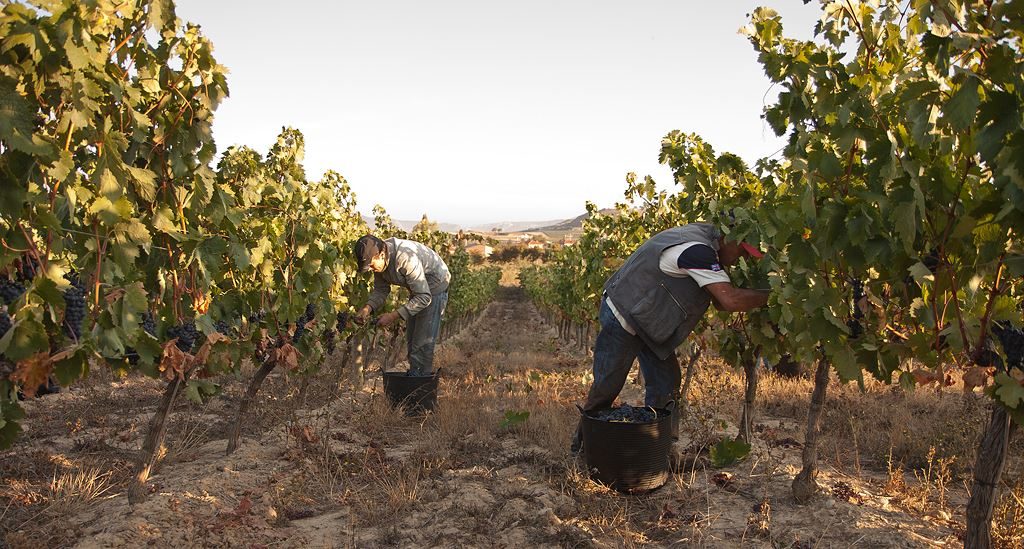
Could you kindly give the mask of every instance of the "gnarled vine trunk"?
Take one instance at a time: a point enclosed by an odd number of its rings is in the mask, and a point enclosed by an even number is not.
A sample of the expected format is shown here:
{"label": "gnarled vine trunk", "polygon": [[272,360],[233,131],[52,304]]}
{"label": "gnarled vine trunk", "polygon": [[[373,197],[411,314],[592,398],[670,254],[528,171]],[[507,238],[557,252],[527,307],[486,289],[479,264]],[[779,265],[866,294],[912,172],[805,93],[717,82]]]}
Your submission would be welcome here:
{"label": "gnarled vine trunk", "polygon": [[758,376],[757,366],[758,360],[757,358],[750,360],[744,360],[743,366],[745,375],[745,396],[741,419],[737,436],[737,440],[750,443],[753,437],[753,423]]}
{"label": "gnarled vine trunk", "polygon": [[817,442],[820,431],[820,419],[828,384],[830,363],[823,357],[818,363],[814,378],[815,382],[808,414],[807,429],[802,456],[802,470],[794,479],[792,485],[792,492],[795,499],[798,503],[807,503],[819,489],[816,482],[817,470],[816,464],[817,456]]}
{"label": "gnarled vine trunk", "polygon": [[272,369],[276,366],[276,362],[268,358],[255,373],[251,381],[247,391],[240,403],[238,413],[229,435],[226,456],[231,454],[239,447],[240,436],[242,423],[251,403],[258,392],[263,382]]}
{"label": "gnarled vine trunk", "polygon": [[165,389],[162,399],[150,422],[147,435],[137,461],[134,479],[128,488],[128,495],[129,503],[133,505],[144,502],[148,493],[146,483],[155,467],[162,458],[164,453],[164,440],[166,432],[166,423],[167,417],[182,386],[186,383],[189,372],[185,372],[182,377],[169,382]]}
{"label": "gnarled vine trunk", "polygon": [[991,416],[990,421],[984,433],[979,447],[974,470],[974,479],[966,512],[967,516],[967,529],[964,541],[966,549],[987,549],[992,546],[991,535],[991,525],[997,489],[1004,467],[1009,443],[1017,427],[1004,408],[995,403]]}
{"label": "gnarled vine trunk", "polygon": [[690,389],[695,371],[697,362],[702,354],[702,349],[694,345],[691,349],[690,357],[687,366],[685,374],[685,378],[680,395],[680,409],[688,405],[688,393]]}

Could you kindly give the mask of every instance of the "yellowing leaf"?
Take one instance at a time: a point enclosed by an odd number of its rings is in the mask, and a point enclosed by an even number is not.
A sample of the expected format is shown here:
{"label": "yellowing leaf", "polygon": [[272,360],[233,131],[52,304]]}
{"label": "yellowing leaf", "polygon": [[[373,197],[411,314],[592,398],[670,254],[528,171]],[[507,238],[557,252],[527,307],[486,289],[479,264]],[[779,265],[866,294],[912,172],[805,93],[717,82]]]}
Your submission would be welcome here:
{"label": "yellowing leaf", "polygon": [[29,397],[34,397],[39,386],[46,384],[53,369],[53,361],[48,352],[41,352],[27,358],[17,363],[15,371],[9,376],[13,381],[20,382],[24,394]]}

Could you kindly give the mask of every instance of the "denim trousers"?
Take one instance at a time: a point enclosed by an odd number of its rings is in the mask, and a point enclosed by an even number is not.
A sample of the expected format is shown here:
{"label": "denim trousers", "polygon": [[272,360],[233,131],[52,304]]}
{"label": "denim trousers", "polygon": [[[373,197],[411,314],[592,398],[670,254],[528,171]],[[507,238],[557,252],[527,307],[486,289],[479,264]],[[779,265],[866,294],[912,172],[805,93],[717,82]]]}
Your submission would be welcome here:
{"label": "denim trousers", "polygon": [[[599,315],[600,330],[597,336],[594,349],[593,375],[594,379],[583,408],[586,412],[609,408],[622,390],[634,360],[638,359],[645,385],[645,405],[657,408],[664,408],[678,399],[682,375],[679,363],[674,353],[662,360],[645,344],[641,338],[626,331],[607,305],[607,299],[602,299]],[[678,437],[678,417],[673,409],[672,435]]]}
{"label": "denim trousers", "polygon": [[429,375],[433,373],[433,366],[434,350],[441,326],[441,318],[446,306],[449,292],[445,291],[440,294],[432,295],[431,304],[407,320],[407,340],[408,358],[410,366],[408,375]]}

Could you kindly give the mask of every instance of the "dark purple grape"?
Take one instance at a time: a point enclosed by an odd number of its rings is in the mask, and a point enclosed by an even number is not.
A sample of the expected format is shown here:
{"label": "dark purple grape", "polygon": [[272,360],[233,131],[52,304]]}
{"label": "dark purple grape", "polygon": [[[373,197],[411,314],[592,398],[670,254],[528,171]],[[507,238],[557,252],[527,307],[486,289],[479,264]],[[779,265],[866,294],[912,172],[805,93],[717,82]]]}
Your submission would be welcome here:
{"label": "dark purple grape", "polygon": [[338,312],[336,319],[336,330],[338,334],[342,334],[346,328],[348,322],[349,316],[348,312]]}
{"label": "dark purple grape", "polygon": [[1006,367],[1011,368],[1024,369],[1024,330],[1018,327],[1013,326],[1008,322],[998,322],[993,325],[992,331],[999,341],[1003,349],[1006,360]]}
{"label": "dark purple grape", "polygon": [[326,333],[326,338],[325,345],[328,355],[333,354],[336,344],[336,335],[335,331],[327,330]]}
{"label": "dark purple grape", "polygon": [[625,423],[649,423],[654,422],[657,418],[657,414],[653,409],[645,407],[634,407],[624,403],[621,407],[600,411],[590,416],[595,419],[608,422]]}
{"label": "dark purple grape", "polygon": [[149,311],[143,312],[141,326],[144,331],[148,334],[152,336],[156,337],[156,325],[155,320],[152,314]]}
{"label": "dark purple grape", "polygon": [[5,304],[9,305],[18,300],[25,291],[25,286],[21,283],[4,278],[5,279],[0,279],[0,298]]}
{"label": "dark purple grape", "polygon": [[39,271],[40,267],[38,260],[33,256],[31,255],[23,257],[17,275],[20,281],[27,282],[33,280]]}
{"label": "dark purple grape", "polygon": [[73,282],[71,287],[64,291],[65,307],[65,312],[63,326],[64,335],[77,341],[81,337],[81,332],[87,309],[86,298],[86,293],[77,277]]}
{"label": "dark purple grape", "polygon": [[261,308],[259,311],[251,313],[248,318],[249,322],[253,324],[261,322],[265,318],[266,314],[266,310]]}
{"label": "dark purple grape", "polygon": [[169,339],[177,339],[176,345],[179,350],[186,353],[191,353],[199,336],[198,332],[193,321],[190,321],[183,324],[175,325],[168,330],[167,335]]}
{"label": "dark purple grape", "polygon": [[2,338],[11,328],[13,324],[12,320],[6,310],[2,310],[0,313],[0,338]]}

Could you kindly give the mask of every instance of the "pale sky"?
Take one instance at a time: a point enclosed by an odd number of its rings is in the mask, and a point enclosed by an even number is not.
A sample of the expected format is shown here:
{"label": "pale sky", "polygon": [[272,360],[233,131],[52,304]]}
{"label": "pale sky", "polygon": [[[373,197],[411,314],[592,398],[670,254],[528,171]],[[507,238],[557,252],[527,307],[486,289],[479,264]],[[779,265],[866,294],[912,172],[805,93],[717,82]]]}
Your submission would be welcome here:
{"label": "pale sky", "polygon": [[776,152],[782,145],[759,116],[764,103],[775,97],[748,41],[737,32],[755,6],[768,5],[781,13],[787,36],[810,39],[819,7],[799,0],[724,0],[712,2],[658,0],[370,1],[177,0],[178,17],[199,24],[214,44],[216,60],[229,68],[230,97],[215,112],[214,135],[220,151],[234,144],[246,144],[264,153],[285,125],[305,133],[307,176],[314,180],[331,168],[348,178],[365,213],[380,202],[395,219],[418,219],[424,212],[437,221],[467,225],[570,218],[582,213],[586,199],[606,207],[622,199],[626,174],[651,175],[663,185],[671,183],[670,171],[656,162],[661,138],[673,129],[699,133],[719,151],[733,151],[750,162]]}

